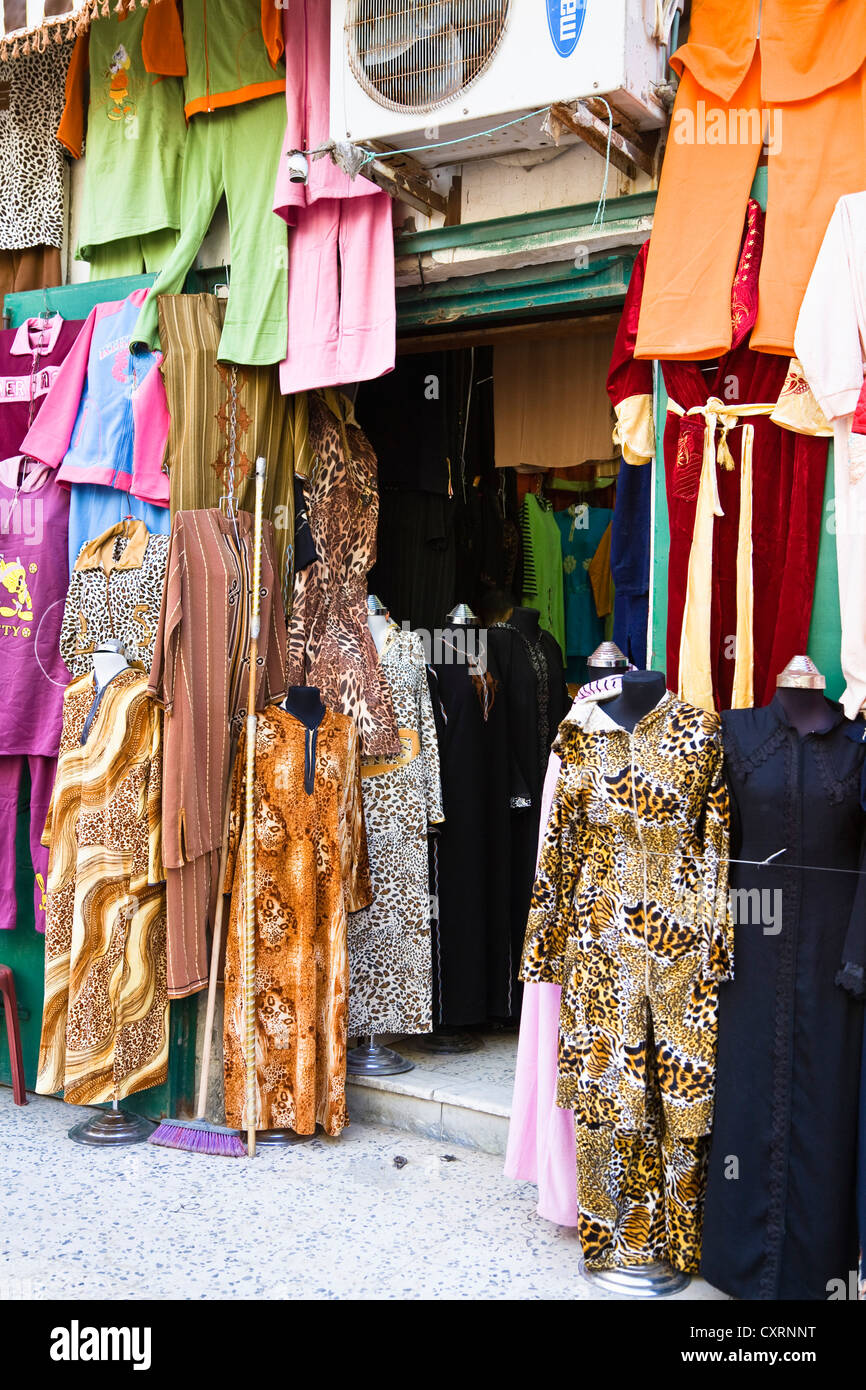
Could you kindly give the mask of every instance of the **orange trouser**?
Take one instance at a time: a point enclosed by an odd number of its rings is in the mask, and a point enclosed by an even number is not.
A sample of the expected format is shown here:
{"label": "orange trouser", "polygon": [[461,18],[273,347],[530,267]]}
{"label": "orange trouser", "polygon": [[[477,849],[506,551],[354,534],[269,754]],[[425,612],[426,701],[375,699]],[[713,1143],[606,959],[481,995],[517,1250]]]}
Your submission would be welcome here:
{"label": "orange trouser", "polygon": [[766,231],[759,281],[759,307],[750,347],[760,351],[791,355],[799,307],[831,215],[839,196],[866,188],[866,69],[810,99],[765,107],[761,95],[760,54],[757,50],[749,71],[729,102],[702,87],[688,70],[684,70],[675,105],[661,179],[648,258],[635,357],[668,360],[699,360],[724,354],[731,345],[731,286],[736,269],[748,197],[766,131],[768,176]]}

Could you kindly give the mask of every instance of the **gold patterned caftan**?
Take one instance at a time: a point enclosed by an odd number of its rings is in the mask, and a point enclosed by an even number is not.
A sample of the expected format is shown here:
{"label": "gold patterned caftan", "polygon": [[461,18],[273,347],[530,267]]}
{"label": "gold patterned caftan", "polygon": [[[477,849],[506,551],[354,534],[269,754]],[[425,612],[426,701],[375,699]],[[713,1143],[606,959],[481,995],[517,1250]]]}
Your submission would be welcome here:
{"label": "gold patterned caftan", "polygon": [[253,826],[244,823],[245,733],[241,737],[233,780],[227,889],[233,891],[225,968],[224,1060],[226,1124],[246,1129],[243,985],[243,936],[245,921],[245,836],[255,834],[255,886],[257,1130],[290,1128],[301,1134],[313,1134],[317,1123],[334,1136],[348,1123],[345,1086],[349,978],[346,915],[367,906],[372,899],[361,789],[359,735],[349,716],[328,711],[314,730],[277,705],[271,705],[257,718]]}
{"label": "gold patterned caftan", "polygon": [[66,1100],[78,1104],[100,1104],[164,1082],[168,1071],[168,997],[166,987],[166,924],[161,843],[161,711],[147,694],[147,675],[129,667],[107,683],[98,699],[92,673],[74,679],[65,691],[63,728],[55,784],[42,841],[49,848],[45,945],[45,997],[36,1091],[48,1095],[64,1089]]}

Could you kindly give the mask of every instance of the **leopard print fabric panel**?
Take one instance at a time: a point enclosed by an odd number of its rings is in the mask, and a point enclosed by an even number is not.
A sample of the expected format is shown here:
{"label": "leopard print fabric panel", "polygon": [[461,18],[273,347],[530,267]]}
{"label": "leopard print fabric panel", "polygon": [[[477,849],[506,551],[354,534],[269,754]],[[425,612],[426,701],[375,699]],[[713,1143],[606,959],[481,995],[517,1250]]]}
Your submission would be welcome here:
{"label": "leopard print fabric panel", "polygon": [[82,555],[92,547],[92,542],[82,547],[68,589],[60,638],[60,654],[75,677],[93,671],[93,651],[103,639],[114,637],[124,641],[127,658],[149,672],[152,664],[170,541],[170,536],[150,535],[139,567],[124,568],[116,565],[107,574],[103,567],[78,569]]}
{"label": "leopard print fabric panel", "polygon": [[388,681],[400,730],[417,734],[421,749],[409,762],[378,773],[368,759],[362,783],[373,890],[373,905],[349,919],[350,998],[349,1029],[351,1036],[387,1033],[423,1034],[432,1030],[432,966],[427,826],[443,821],[438,745],[426,673],[424,645],[419,635],[394,628],[380,659]]}
{"label": "leopard print fabric panel", "polygon": [[309,395],[309,435],[317,456],[312,478],[305,482],[305,498],[311,532],[319,558],[295,577],[286,684],[317,686],[326,707],[349,715],[357,725],[364,755],[396,756],[401,751],[391,696],[366,619],[367,575],[375,560],[378,512],[377,465],[373,449],[358,426],[338,420],[318,394]]}
{"label": "leopard print fabric panel", "polygon": [[65,81],[73,44],[65,41],[57,46],[53,41],[40,53],[30,53],[0,65],[0,250],[17,250],[39,245],[61,248],[64,225],[64,152],[55,137],[65,104]]}
{"label": "leopard print fabric panel", "polygon": [[[727,907],[728,799],[722,771],[720,719],[667,695],[630,736],[596,704],[577,705],[561,726],[555,749],[563,763],[541,852],[529,919],[521,974],[523,979],[562,984],[558,1101],[582,1120],[637,1132],[644,1126],[648,1067],[658,1080],[667,1129],[673,1137],[691,1137],[708,1132],[712,1116],[718,981],[732,976],[732,927]],[[655,1043],[647,1047],[647,1010],[654,1026]]]}

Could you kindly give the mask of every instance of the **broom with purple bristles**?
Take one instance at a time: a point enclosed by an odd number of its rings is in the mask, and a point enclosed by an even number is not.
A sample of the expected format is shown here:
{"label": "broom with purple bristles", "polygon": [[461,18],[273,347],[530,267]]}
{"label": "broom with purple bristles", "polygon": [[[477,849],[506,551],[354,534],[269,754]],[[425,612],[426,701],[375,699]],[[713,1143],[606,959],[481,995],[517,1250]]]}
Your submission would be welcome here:
{"label": "broom with purple bristles", "polygon": [[254,553],[251,601],[247,746],[247,820],[246,903],[244,937],[244,989],[247,1127],[248,1144],[246,1149],[236,1131],[209,1123],[205,1117],[215,1014],[217,980],[224,910],[224,880],[227,866],[231,798],[227,794],[219,873],[219,896],[214,926],[201,1074],[196,1118],[192,1120],[173,1118],[164,1120],[148,1139],[149,1143],[191,1152],[231,1157],[255,1156],[255,1028],[254,947],[255,915],[252,797],[256,694],[265,468],[265,458],[256,459],[256,478],[254,520]]}
{"label": "broom with purple bristles", "polygon": [[220,873],[219,894],[213,933],[208,995],[197,1109],[197,1118],[190,1120],[172,1117],[164,1120],[148,1138],[148,1143],[190,1152],[229,1157],[242,1157],[247,1152],[236,1131],[210,1123],[205,1119],[215,1016],[216,994],[225,900],[223,892],[227,858],[231,801],[227,797],[219,871]]}

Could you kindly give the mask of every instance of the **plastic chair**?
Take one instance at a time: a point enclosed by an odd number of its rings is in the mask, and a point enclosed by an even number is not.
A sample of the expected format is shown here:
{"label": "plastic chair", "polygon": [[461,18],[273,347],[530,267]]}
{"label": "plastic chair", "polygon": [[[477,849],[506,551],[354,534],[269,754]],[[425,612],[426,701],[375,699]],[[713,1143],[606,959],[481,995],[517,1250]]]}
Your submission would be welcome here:
{"label": "plastic chair", "polygon": [[9,1044],[14,1103],[18,1105],[27,1105],[26,1097],[22,1049],[18,1010],[13,974],[10,968],[0,964],[0,993],[2,993]]}

